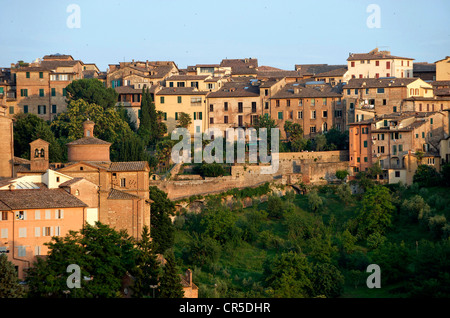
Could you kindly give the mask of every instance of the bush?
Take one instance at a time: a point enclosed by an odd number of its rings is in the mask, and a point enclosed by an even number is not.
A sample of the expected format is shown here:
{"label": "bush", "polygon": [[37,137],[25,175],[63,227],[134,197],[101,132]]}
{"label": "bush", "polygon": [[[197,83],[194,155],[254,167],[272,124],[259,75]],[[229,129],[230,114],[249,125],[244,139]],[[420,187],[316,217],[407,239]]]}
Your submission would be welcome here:
{"label": "bush", "polygon": [[308,205],[310,209],[312,212],[316,212],[322,207],[324,203],[322,198],[319,195],[316,190],[311,190],[307,195]]}
{"label": "bush", "polygon": [[226,173],[225,172],[224,166],[218,163],[214,162],[212,163],[203,163],[200,168],[200,172],[203,177],[217,177],[222,176]]}
{"label": "bush", "polygon": [[431,210],[429,206],[425,201],[421,195],[415,195],[409,199],[404,200],[400,207],[400,211],[412,221],[416,222],[419,220],[426,219],[430,213]]}
{"label": "bush", "polygon": [[436,215],[434,216],[429,218],[428,221],[428,226],[434,237],[438,239],[439,238],[443,235],[443,229],[446,225],[447,220],[446,219],[444,215]]}
{"label": "bush", "polygon": [[269,217],[274,218],[282,218],[284,213],[283,209],[284,203],[283,205],[283,200],[279,197],[277,195],[273,194],[274,195],[270,195],[267,202],[268,206],[268,213]]}
{"label": "bush", "polygon": [[413,177],[413,182],[419,184],[419,186],[424,187],[430,187],[435,186],[441,183],[441,179],[440,175],[433,166],[423,165],[419,165]]}

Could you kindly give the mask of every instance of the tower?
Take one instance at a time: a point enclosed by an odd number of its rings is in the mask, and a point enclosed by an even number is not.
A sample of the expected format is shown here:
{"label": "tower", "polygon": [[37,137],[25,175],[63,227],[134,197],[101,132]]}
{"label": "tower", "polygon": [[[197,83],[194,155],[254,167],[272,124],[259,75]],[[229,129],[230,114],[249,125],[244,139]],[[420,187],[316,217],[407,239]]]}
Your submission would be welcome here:
{"label": "tower", "polygon": [[30,171],[46,171],[49,167],[49,144],[46,140],[38,139],[30,143]]}
{"label": "tower", "polygon": [[13,170],[14,166],[13,162],[14,156],[13,131],[13,123],[12,119],[6,116],[6,108],[0,105],[0,168],[0,177],[10,178],[14,176],[14,172]]}

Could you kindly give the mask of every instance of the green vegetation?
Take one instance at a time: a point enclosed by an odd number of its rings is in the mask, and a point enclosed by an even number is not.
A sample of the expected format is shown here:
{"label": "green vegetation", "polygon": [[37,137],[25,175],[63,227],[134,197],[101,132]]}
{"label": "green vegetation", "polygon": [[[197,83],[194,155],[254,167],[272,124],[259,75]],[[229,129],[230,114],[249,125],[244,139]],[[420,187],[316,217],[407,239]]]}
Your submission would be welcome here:
{"label": "green vegetation", "polygon": [[[256,200],[251,207],[243,208],[239,202],[243,197],[236,193],[234,206],[222,203],[223,196],[206,196],[203,210],[196,214],[185,211],[177,215],[174,245],[175,254],[180,260],[180,268],[192,268],[195,282],[199,287],[199,297],[424,297],[450,297],[449,281],[450,231],[450,199],[445,194],[448,188],[438,187],[421,187],[417,184],[407,187],[400,184],[383,186],[370,179],[370,183],[364,179],[364,193],[352,194],[348,183],[315,187],[305,195],[288,192],[281,197],[267,191],[253,189]],[[368,264],[378,264],[381,268],[381,289],[369,289],[366,285],[366,280],[370,274],[366,271]],[[266,202],[260,202],[258,191],[268,196]]]}

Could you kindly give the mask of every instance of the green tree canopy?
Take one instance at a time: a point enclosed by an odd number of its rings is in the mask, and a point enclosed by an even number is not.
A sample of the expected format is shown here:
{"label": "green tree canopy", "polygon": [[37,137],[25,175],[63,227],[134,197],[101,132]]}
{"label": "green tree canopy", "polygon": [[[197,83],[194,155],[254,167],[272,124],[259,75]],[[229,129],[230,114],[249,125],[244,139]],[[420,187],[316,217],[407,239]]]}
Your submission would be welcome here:
{"label": "green tree canopy", "polygon": [[429,187],[437,185],[441,183],[441,178],[439,172],[437,172],[435,168],[431,166],[422,164],[420,165],[419,165],[413,177],[413,182],[419,184],[419,186],[424,187]]}
{"label": "green tree canopy", "polygon": [[174,227],[170,218],[175,212],[175,204],[168,198],[166,193],[155,186],[151,186],[149,192],[149,198],[153,201],[151,204],[151,234],[155,247],[155,253],[163,254],[168,249],[172,248],[174,241]]}
{"label": "green tree canopy", "polygon": [[192,123],[191,116],[188,114],[184,112],[180,112],[179,114],[178,112],[178,120],[177,127],[188,128],[191,123]]}
{"label": "green tree canopy", "polygon": [[19,284],[19,280],[13,263],[8,260],[7,255],[2,253],[0,256],[0,298],[22,298],[24,295],[24,291],[23,286]]}
{"label": "green tree canopy", "polygon": [[118,93],[112,88],[106,88],[100,80],[94,78],[74,80],[66,87],[67,94],[67,98],[68,102],[75,101],[80,99],[84,100],[87,104],[95,104],[101,106],[103,109],[112,108],[115,106],[118,100]]}
{"label": "green tree canopy", "polygon": [[164,265],[163,272],[161,279],[161,283],[159,288],[160,298],[182,298],[184,295],[183,287],[181,283],[180,275],[178,273],[178,269],[176,263],[175,256],[171,250],[166,257],[166,264]]}

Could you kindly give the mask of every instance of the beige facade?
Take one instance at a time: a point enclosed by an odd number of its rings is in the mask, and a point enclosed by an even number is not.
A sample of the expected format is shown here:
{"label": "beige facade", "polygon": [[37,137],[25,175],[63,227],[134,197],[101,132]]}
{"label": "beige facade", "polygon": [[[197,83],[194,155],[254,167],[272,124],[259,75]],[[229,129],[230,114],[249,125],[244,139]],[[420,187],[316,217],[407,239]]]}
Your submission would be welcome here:
{"label": "beige facade", "polygon": [[436,81],[450,81],[450,56],[445,56],[447,57],[443,59],[435,62],[436,66]]}
{"label": "beige facade", "polygon": [[374,78],[387,77],[408,78],[413,77],[413,59],[411,58],[392,56],[389,51],[380,51],[376,48],[368,53],[351,53],[347,60],[348,66],[348,71],[345,75],[345,80],[347,81],[353,78]]}

